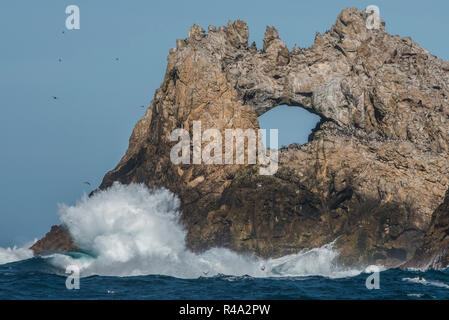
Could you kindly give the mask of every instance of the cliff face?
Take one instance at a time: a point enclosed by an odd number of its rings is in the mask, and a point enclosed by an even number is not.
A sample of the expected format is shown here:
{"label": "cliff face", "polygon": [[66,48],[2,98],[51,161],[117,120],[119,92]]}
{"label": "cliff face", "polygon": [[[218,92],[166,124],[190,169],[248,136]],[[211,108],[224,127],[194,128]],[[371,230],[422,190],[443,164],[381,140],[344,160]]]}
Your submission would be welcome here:
{"label": "cliff face", "polygon": [[[366,24],[367,13],[361,13],[356,9],[345,9],[331,29],[323,35],[318,33],[312,48],[288,50],[275,29],[267,27],[262,50],[248,44],[248,27],[243,21],[237,21],[217,29],[211,25],[207,33],[195,24],[189,31],[188,38],[177,40],[177,47],[170,49],[165,77],[144,117],[138,122],[131,136],[128,150],[115,169],[106,174],[99,189],[109,188],[115,180],[124,183],[142,182],[149,186],[164,186],[178,195],[182,202],[183,221],[188,232],[187,242],[190,249],[200,251],[217,245],[266,257],[280,256],[323,245],[336,239],[341,253],[341,261],[348,264],[382,263],[388,265],[397,265],[411,258],[430,225],[432,214],[441,202],[448,187],[449,167],[448,157],[449,147],[449,63],[440,60],[408,38],[389,35],[382,24],[379,29],[367,29]],[[257,117],[274,107],[285,104],[304,108],[320,116],[321,121],[305,145],[292,145],[279,151],[279,168],[275,176],[258,175],[258,165],[226,165],[188,164],[174,165],[170,160],[170,150],[177,142],[170,141],[170,134],[174,129],[184,127],[192,134],[192,121],[201,120],[202,131],[216,127],[224,136],[224,130],[234,128],[258,128]]]}
{"label": "cliff face", "polygon": [[422,269],[435,268],[433,269],[446,268],[449,264],[449,236],[449,189],[448,191],[445,200],[436,210],[433,215],[430,227],[427,232],[421,244],[417,250],[414,257],[402,267],[409,267]]}

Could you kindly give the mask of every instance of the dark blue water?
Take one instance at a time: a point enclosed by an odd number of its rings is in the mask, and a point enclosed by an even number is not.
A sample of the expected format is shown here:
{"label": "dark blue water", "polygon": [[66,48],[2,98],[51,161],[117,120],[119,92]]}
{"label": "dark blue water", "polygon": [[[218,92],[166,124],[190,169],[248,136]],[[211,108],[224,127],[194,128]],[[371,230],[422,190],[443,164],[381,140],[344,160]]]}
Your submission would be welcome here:
{"label": "dark blue water", "polygon": [[366,278],[370,274],[363,273],[354,277],[332,279],[316,276],[309,277],[261,278],[226,276],[204,277],[196,279],[180,279],[172,277],[157,275],[153,275],[133,277],[113,277],[93,276],[80,279],[80,290],[68,290],[65,285],[66,279],[62,271],[57,269],[49,264],[43,258],[34,258],[0,266],[0,299],[449,299],[449,270],[424,272],[393,269],[380,272],[380,289],[368,290],[365,285]]}

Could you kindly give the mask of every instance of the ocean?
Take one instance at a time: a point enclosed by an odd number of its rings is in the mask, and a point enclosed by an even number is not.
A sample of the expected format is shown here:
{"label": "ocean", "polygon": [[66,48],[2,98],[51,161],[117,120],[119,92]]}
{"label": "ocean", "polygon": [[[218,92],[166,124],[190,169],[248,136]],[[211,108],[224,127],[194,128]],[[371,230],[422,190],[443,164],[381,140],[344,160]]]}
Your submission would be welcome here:
{"label": "ocean", "polygon": [[187,279],[161,275],[151,275],[127,277],[105,276],[95,275],[80,279],[80,290],[67,290],[66,285],[66,277],[61,270],[56,269],[43,258],[34,258],[0,266],[0,300],[17,299],[96,299],[136,299],[140,300],[169,299],[234,300],[261,299],[265,300],[290,299],[294,300],[309,299],[408,299],[412,300],[431,299],[449,299],[449,273],[445,271],[432,271],[424,272],[393,269],[380,272],[380,288],[369,290],[364,286],[368,274],[364,273],[352,277],[332,278],[321,276],[273,277],[264,278],[247,276],[220,275]]}
{"label": "ocean", "polygon": [[[248,255],[242,255],[225,248],[214,248],[200,254],[192,253],[185,245],[186,232],[179,221],[179,200],[166,189],[150,190],[140,184],[126,185],[116,184],[108,190],[99,192],[92,197],[84,196],[74,205],[60,205],[58,214],[61,221],[69,230],[75,242],[84,251],[76,253],[58,253],[46,256],[33,257],[28,244],[22,247],[0,248],[0,299],[202,299],[261,299],[265,300],[294,299],[449,299],[449,270],[420,271],[416,270],[386,269],[382,266],[370,266],[366,268],[347,268],[337,265],[338,249],[334,248],[334,243],[275,259],[265,259]],[[373,289],[366,288],[367,277],[378,279]],[[79,289],[66,284],[74,284],[79,271]]]}

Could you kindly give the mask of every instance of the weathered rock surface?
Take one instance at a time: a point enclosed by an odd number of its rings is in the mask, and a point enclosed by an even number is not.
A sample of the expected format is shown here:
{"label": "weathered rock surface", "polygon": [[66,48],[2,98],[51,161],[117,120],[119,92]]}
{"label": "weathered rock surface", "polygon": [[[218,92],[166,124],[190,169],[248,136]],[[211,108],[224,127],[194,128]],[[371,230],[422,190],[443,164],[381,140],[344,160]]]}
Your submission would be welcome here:
{"label": "weathered rock surface", "polygon": [[30,249],[37,253],[44,255],[53,253],[58,252],[75,252],[80,250],[73,242],[71,237],[66,228],[62,226],[52,226],[51,230],[49,231],[43,239],[37,241]]}
{"label": "weathered rock surface", "polygon": [[[389,265],[399,265],[413,256],[430,225],[433,212],[443,200],[448,185],[449,171],[449,64],[432,55],[410,39],[388,34],[383,23],[379,29],[367,29],[364,14],[357,9],[345,9],[338,17],[336,22],[328,32],[317,35],[312,48],[288,50],[275,28],[267,28],[261,51],[248,44],[248,27],[243,21],[237,21],[221,28],[209,27],[208,34],[196,24],[191,28],[186,39],[176,40],[177,47],[170,49],[165,77],[144,117],[138,122],[131,136],[128,150],[115,169],[106,174],[99,189],[109,188],[115,180],[127,184],[135,182],[144,183],[149,187],[163,186],[177,194],[182,202],[182,220],[188,232],[187,243],[192,250],[199,251],[217,246],[221,246],[266,257],[280,256],[323,245],[336,239],[342,262],[349,264],[379,263]],[[170,134],[176,127],[188,129],[192,138],[192,122],[199,119],[202,123],[202,130],[217,128],[221,131],[232,128],[258,128],[257,117],[274,107],[285,104],[302,107],[320,116],[321,121],[305,145],[291,145],[280,150],[278,172],[272,176],[258,175],[257,165],[172,164],[169,152],[176,142],[170,142]]]}
{"label": "weathered rock surface", "polygon": [[448,191],[445,200],[436,210],[433,215],[430,227],[425,236],[421,245],[417,250],[414,257],[402,266],[404,267],[411,267],[425,270],[430,268],[439,269],[449,266],[449,218],[449,189]]}

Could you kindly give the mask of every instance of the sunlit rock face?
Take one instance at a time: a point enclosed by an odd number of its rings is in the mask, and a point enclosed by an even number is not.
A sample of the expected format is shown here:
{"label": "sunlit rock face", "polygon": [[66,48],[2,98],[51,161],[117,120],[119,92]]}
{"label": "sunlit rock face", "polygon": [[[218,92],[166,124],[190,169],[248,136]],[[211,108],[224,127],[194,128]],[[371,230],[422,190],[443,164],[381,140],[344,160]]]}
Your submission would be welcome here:
{"label": "sunlit rock face", "polygon": [[[191,250],[200,251],[213,247],[224,247],[265,257],[276,257],[323,245],[337,239],[341,262],[361,265],[375,263],[397,265],[411,258],[430,225],[432,214],[441,202],[448,187],[449,117],[449,63],[439,59],[410,39],[387,34],[383,21],[377,29],[367,28],[366,15],[357,9],[345,9],[338,17],[331,29],[324,34],[317,34],[313,46],[305,49],[295,48],[290,52],[274,27],[267,27],[262,50],[248,44],[248,26],[239,20],[219,28],[210,26],[207,32],[195,24],[188,33],[188,38],[176,40],[176,48],[170,49],[165,77],[144,117],[138,122],[131,136],[128,150],[116,168],[106,174],[99,189],[109,188],[115,180],[126,184],[136,182],[166,187],[181,198],[182,220],[187,231],[187,245]],[[273,176],[258,175],[258,165],[174,165],[170,160],[170,151],[175,142],[170,141],[170,133],[177,128],[186,128],[192,136],[192,121],[201,121],[203,131],[209,129],[258,128],[257,117],[279,105],[299,106],[321,117],[321,121],[305,145],[291,145],[280,150],[278,170]]]}

